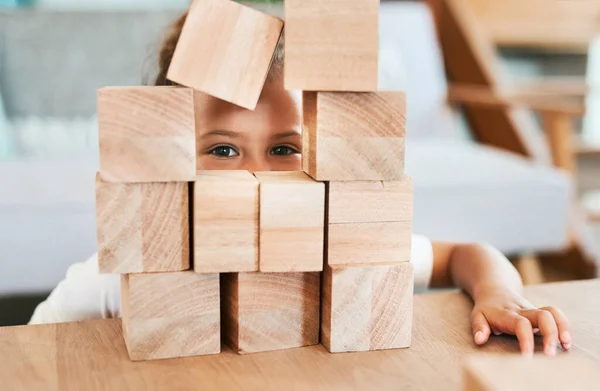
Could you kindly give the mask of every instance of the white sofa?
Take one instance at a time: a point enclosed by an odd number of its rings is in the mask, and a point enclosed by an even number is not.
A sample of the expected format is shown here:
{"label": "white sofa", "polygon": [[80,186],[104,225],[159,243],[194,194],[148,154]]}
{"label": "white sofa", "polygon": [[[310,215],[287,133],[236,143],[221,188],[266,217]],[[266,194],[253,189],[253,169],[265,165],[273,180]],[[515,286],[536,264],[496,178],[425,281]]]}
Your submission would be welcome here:
{"label": "white sofa", "polygon": [[[437,45],[431,15],[423,3],[383,3],[381,7],[381,88],[406,89],[408,96],[408,132],[406,169],[415,181],[414,231],[438,240],[487,241],[509,254],[560,248],[566,242],[567,209],[572,185],[568,176],[549,167],[537,166],[520,157],[478,145],[470,141],[453,111],[446,104],[446,84],[440,51]],[[97,168],[97,159],[93,156],[55,161],[25,161],[0,164],[0,294],[49,290],[61,279],[70,264],[84,259],[95,251],[94,174]],[[99,12],[96,16],[78,17],[67,27],[96,30],[85,41],[85,48],[108,47],[113,43],[95,44],[92,39],[101,40],[109,38],[97,32],[102,28],[117,29],[107,36],[122,40],[120,45],[142,45],[134,40],[146,35],[118,32],[133,26],[121,22],[128,17]],[[95,62],[88,72],[90,79],[102,69],[102,62],[110,62],[110,73],[119,70],[117,62],[132,64],[131,59],[94,52],[92,48],[91,59],[79,58]],[[135,18],[135,28],[164,19],[153,13],[142,13]],[[118,80],[130,80],[139,77],[139,69],[124,68],[125,75]],[[29,39],[21,30],[8,41],[33,39],[38,35],[32,27]],[[64,79],[59,83],[74,83],[63,70]],[[80,102],[77,107],[88,108],[94,104]],[[86,65],[75,61],[77,73]],[[19,68],[17,63],[8,63],[9,69]],[[27,75],[20,75],[19,83],[25,83]],[[41,53],[39,61],[36,66],[42,66],[44,59]],[[51,110],[57,110],[59,102],[54,102]],[[107,20],[110,16],[116,20],[112,25]],[[126,48],[119,48],[119,53],[127,52]],[[47,50],[44,55],[56,55]]]}
{"label": "white sofa", "polygon": [[408,92],[406,171],[415,181],[415,200],[414,231],[438,240],[483,241],[491,243],[504,252],[513,254],[558,249],[565,245],[568,209],[572,186],[570,177],[552,167],[536,164],[519,156],[477,144],[470,140],[458,115],[446,103],[447,88],[441,51],[437,43],[433,21],[429,8],[424,3],[382,3],[380,25],[380,88],[401,89]]}

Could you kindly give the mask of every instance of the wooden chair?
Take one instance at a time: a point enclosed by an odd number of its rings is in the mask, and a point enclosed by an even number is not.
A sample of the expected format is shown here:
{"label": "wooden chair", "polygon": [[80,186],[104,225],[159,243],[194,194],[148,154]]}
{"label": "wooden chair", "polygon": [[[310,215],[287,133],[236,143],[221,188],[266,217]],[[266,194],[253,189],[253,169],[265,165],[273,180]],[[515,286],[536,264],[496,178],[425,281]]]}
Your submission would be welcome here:
{"label": "wooden chair", "polygon": [[[573,119],[585,113],[585,97],[589,89],[584,83],[560,82],[537,82],[519,86],[510,86],[503,82],[501,69],[493,41],[464,0],[427,0],[434,12],[439,38],[444,54],[446,70],[450,82],[449,101],[462,107],[473,134],[480,142],[531,158],[543,164],[552,164],[572,174],[576,173],[576,144],[573,129]],[[587,231],[587,227],[578,202],[574,200],[570,228],[570,245],[560,254],[542,254],[537,257],[545,264],[560,268],[574,278],[597,277],[598,252]],[[531,114],[532,109],[542,118],[543,132]]]}
{"label": "wooden chair", "polygon": [[468,0],[462,0],[476,16],[479,21],[485,26],[493,42],[499,47],[518,48],[567,53],[586,53],[591,40],[600,33],[600,1],[596,0]]}
{"label": "wooden chair", "polygon": [[[529,52],[546,52],[563,55],[584,55],[589,57],[587,83],[600,84],[600,59],[600,0],[575,0],[571,1],[557,0],[461,0],[476,18],[479,24],[485,27],[488,36],[496,47],[525,50]],[[543,91],[565,95],[585,96],[589,89],[580,83],[550,81],[546,80],[541,83],[534,82],[522,87],[535,91]],[[592,126],[590,117],[596,113],[588,111],[584,119],[584,124],[591,123],[581,131],[581,136],[576,138],[573,148],[576,155],[600,157],[600,141],[597,136],[592,140],[585,134],[588,128],[595,125],[600,130],[596,117]],[[600,107],[600,97],[588,96],[587,103],[595,103],[589,107]],[[588,213],[596,213],[590,217],[600,220],[600,212],[592,209]]]}

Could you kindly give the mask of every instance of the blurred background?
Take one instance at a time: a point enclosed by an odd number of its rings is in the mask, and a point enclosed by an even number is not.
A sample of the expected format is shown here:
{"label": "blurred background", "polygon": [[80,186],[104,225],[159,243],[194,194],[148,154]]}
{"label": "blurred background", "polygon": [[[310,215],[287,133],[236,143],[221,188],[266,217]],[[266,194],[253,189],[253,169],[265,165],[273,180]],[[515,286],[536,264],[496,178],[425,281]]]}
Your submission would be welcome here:
{"label": "blurred background", "polygon": [[[600,2],[596,0],[433,0],[425,1],[382,1],[380,15],[380,88],[406,90],[408,94],[407,172],[415,181],[414,231],[436,240],[485,241],[495,245],[513,260],[528,283],[596,277],[600,258],[600,169]],[[154,77],[157,52],[167,25],[189,6],[188,0],[0,0],[0,325],[26,323],[35,307],[63,277],[69,265],[89,258],[96,250],[94,199],[94,175],[99,165],[96,117],[96,89],[106,86],[147,84]],[[283,18],[283,4],[276,1],[253,1],[249,5]]]}

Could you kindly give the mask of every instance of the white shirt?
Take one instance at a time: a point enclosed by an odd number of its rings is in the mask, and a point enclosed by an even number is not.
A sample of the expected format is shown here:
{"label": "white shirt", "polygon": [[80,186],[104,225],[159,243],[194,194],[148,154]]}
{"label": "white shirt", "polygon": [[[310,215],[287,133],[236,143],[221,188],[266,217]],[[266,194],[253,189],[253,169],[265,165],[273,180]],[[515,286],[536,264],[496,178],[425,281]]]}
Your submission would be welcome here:
{"label": "white shirt", "polygon": [[[66,278],[59,283],[46,300],[38,305],[29,323],[34,324],[53,323],[121,317],[120,276],[113,274],[99,274],[97,254],[95,254],[85,262],[76,263],[70,266],[66,274]],[[433,267],[433,253],[431,241],[426,237],[418,235],[413,235],[411,245],[411,261],[413,265],[415,281],[415,290],[421,290],[429,286]]]}

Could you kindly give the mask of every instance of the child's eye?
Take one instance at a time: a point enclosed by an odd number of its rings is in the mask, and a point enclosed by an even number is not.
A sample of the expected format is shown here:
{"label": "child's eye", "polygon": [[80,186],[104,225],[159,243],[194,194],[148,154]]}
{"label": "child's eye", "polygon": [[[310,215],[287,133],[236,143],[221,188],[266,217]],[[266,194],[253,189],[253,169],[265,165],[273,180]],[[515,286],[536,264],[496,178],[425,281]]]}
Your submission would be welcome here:
{"label": "child's eye", "polygon": [[297,154],[300,152],[297,150],[289,146],[281,145],[283,146],[277,146],[272,148],[270,152],[271,155],[278,156],[288,156],[293,154]]}
{"label": "child's eye", "polygon": [[221,145],[213,148],[209,151],[209,154],[214,155],[220,158],[228,158],[238,156],[239,154],[233,147],[225,145]]}

